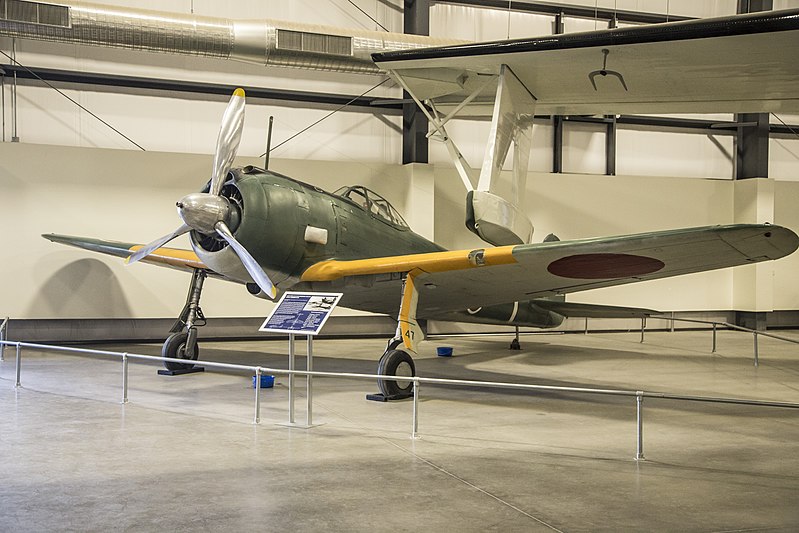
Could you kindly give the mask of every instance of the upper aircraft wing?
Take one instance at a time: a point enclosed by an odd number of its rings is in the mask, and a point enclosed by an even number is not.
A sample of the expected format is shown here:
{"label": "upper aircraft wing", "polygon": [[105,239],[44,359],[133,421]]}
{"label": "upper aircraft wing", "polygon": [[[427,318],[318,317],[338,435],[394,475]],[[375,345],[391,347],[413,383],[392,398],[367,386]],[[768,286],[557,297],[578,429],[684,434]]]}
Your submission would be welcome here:
{"label": "upper aircraft wing", "polygon": [[784,257],[799,248],[799,237],[788,228],[765,224],[716,226],[570,241],[560,241],[472,250],[450,251],[349,261],[328,261],[317,263],[305,271],[301,280],[309,282],[324,282],[346,277],[393,273],[412,273],[419,292],[417,314],[421,318],[452,311],[556,295],[747,264]]}
{"label": "upper aircraft wing", "polygon": [[[507,65],[535,100],[535,114],[700,113],[727,112],[799,112],[799,10],[786,10],[598,31],[375,54],[373,58],[377,65],[391,74],[420,101],[432,99],[438,103],[460,102],[484,88],[482,95],[469,101],[471,113],[491,113],[494,92],[485,84],[486,77],[499,75],[501,65]],[[492,105],[474,106],[482,102]]]}
{"label": "upper aircraft wing", "polygon": [[[53,234],[45,234],[41,236],[53,242],[64,244],[122,258],[127,258],[134,252],[145,245],[139,244]],[[201,262],[193,251],[173,248],[160,248],[141,260],[149,263],[189,272],[199,269],[207,270],[212,275],[218,275]]]}

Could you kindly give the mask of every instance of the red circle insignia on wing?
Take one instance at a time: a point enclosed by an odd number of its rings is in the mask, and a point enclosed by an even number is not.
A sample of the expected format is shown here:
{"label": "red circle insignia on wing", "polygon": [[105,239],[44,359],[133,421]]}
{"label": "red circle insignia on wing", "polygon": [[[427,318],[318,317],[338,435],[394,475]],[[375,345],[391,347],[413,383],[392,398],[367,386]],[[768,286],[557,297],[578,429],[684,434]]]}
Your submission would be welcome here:
{"label": "red circle insignia on wing", "polygon": [[662,261],[650,257],[627,254],[597,253],[593,254],[580,254],[561,258],[550,263],[547,269],[550,273],[561,277],[575,279],[609,279],[640,276],[653,273],[662,269],[665,265]]}

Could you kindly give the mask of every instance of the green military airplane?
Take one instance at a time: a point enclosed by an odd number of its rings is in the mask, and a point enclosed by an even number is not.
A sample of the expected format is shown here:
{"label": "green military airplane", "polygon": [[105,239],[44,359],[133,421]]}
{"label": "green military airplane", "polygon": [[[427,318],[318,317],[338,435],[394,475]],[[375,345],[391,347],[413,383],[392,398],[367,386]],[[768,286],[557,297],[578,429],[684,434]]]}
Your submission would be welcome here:
{"label": "green military airplane", "polygon": [[[193,273],[186,304],[163,347],[163,356],[189,360],[198,359],[197,327],[202,315],[199,305],[204,278],[211,276],[243,284],[252,295],[272,299],[288,289],[344,293],[341,306],[398,317],[398,329],[379,361],[379,374],[396,378],[379,380],[380,391],[389,398],[409,393],[412,383],[397,378],[416,374],[412,357],[423,334],[418,321],[432,319],[549,328],[559,325],[566,316],[642,316],[649,311],[565,302],[565,294],[777,259],[793,253],[799,246],[799,236],[787,228],[766,224],[737,224],[568,241],[548,239],[544,242],[450,251],[414,233],[387,200],[365,187],[351,185],[330,193],[287,176],[254,167],[232,168],[244,124],[244,90],[236,89],[225,112],[216,148],[211,180],[202,191],[189,194],[176,203],[183,223],[177,230],[147,245],[59,235],[43,235],[49,240],[136,261],[144,261]],[[798,69],[792,51],[799,38],[799,11],[777,14],[662,25],[493,44],[385,54],[375,59],[408,89],[426,94],[422,97],[435,112],[435,95],[450,97],[462,92],[468,102],[477,101],[486,82],[469,84],[471,78],[500,77],[494,119],[499,142],[507,152],[510,131],[518,141],[528,121],[518,109],[503,107],[503,86],[513,105],[524,101],[553,112],[609,112],[616,106],[631,112],[694,110],[701,106],[747,112],[796,103]],[[591,71],[595,57],[584,52],[610,46],[614,57],[627,58],[626,84],[599,91]],[[552,79],[524,71],[527,56],[537,61],[585,62],[585,70],[565,69],[573,78],[566,93],[548,85]],[[723,50],[739,41],[741,45],[731,61],[739,63],[742,85],[729,88],[721,77]],[[692,78],[683,79],[689,93],[675,96],[672,89],[642,85],[657,76],[680,76],[690,71]],[[755,76],[741,55],[762,54],[771,61],[751,68],[773,75],[759,78],[756,88],[745,77]],[[659,64],[656,73],[647,57],[665,58],[672,49],[681,52],[682,62]],[[189,232],[193,250],[165,248],[166,242]],[[715,76],[704,80],[687,67],[693,57]],[[190,369],[191,363],[166,363],[168,370]],[[431,113],[435,128],[442,132],[446,121]],[[769,48],[776,38],[782,45]]]}

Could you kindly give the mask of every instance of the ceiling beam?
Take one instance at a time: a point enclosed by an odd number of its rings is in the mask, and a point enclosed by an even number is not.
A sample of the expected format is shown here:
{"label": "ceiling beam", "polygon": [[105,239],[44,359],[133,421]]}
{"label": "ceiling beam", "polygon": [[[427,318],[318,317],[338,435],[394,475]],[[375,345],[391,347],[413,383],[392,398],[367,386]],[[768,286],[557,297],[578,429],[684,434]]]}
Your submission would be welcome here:
{"label": "ceiling beam", "polygon": [[[212,83],[95,73],[2,64],[0,70],[5,71],[4,77],[16,75],[18,79],[31,80],[42,79],[52,83],[65,84],[87,85],[156,91],[187,93],[205,95],[221,95],[228,96],[239,86]],[[351,111],[397,115],[402,114],[402,100],[382,97],[359,96],[280,89],[248,86],[244,86],[248,98],[264,99],[280,102],[292,102],[330,106],[341,106],[351,102],[345,109]]]}

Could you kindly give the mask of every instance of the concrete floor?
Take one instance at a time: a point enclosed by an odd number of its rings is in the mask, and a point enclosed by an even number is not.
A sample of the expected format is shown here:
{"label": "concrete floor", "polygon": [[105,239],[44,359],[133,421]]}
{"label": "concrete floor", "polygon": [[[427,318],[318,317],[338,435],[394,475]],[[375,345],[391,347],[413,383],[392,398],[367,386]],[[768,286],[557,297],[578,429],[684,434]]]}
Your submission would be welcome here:
{"label": "concrete floor", "polygon": [[[281,427],[288,417],[286,379],[278,376],[276,388],[263,390],[262,423],[254,426],[251,376],[230,371],[174,377],[157,376],[154,363],[130,363],[130,403],[121,406],[121,364],[116,360],[23,351],[22,388],[14,388],[14,350],[8,350],[0,369],[0,531],[196,531],[549,531],[798,531],[799,523],[799,410],[645,400],[645,461],[635,462],[635,399],[571,394],[544,394],[422,386],[418,440],[411,440],[411,401],[384,404],[365,401],[364,394],[376,391],[371,381],[315,379],[314,421],[323,424],[309,429]],[[635,333],[526,336],[521,353],[506,350],[509,337],[438,339],[425,343],[416,365],[421,376],[656,391],[799,402],[799,346],[761,338],[759,369],[752,366],[752,337],[744,333],[720,332],[718,354],[710,354],[710,332],[649,333],[643,346]],[[372,373],[385,341],[318,340],[315,345],[315,369]],[[204,343],[201,359],[286,367],[285,342]],[[157,355],[158,345],[116,345],[102,348]],[[454,358],[436,358],[436,346],[454,346]],[[304,395],[297,402],[297,421],[304,421]]]}

